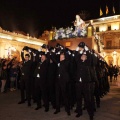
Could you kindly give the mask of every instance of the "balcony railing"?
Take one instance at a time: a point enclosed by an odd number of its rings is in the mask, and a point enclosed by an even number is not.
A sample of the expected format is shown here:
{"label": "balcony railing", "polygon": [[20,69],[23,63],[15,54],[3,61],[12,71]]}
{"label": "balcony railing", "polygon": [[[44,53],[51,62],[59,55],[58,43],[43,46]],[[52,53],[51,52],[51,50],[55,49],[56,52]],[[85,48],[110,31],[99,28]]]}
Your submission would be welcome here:
{"label": "balcony railing", "polygon": [[120,49],[120,46],[107,46],[109,47],[105,47],[102,49]]}

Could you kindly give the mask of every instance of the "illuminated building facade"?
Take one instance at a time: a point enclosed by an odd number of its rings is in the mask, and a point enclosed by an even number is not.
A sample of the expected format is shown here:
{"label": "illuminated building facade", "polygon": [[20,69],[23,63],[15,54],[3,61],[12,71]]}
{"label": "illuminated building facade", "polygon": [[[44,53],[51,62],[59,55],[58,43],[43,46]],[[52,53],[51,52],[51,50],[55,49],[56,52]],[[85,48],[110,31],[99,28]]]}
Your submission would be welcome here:
{"label": "illuminated building facade", "polygon": [[[115,15],[113,16],[105,17],[97,19],[91,20],[92,21],[92,25],[93,25],[96,32],[99,37],[99,40],[102,45],[101,54],[104,57],[108,64],[111,64],[120,66],[120,15]],[[86,24],[90,22],[91,21],[86,21]]]}
{"label": "illuminated building facade", "polygon": [[43,40],[31,37],[28,34],[27,36],[20,34],[12,32],[6,31],[1,28],[0,29],[0,57],[3,58],[13,58],[11,57],[16,56],[19,61],[20,59],[20,55],[21,51],[24,46],[28,46],[32,48],[39,49],[41,45],[46,44],[47,44],[47,42]]}

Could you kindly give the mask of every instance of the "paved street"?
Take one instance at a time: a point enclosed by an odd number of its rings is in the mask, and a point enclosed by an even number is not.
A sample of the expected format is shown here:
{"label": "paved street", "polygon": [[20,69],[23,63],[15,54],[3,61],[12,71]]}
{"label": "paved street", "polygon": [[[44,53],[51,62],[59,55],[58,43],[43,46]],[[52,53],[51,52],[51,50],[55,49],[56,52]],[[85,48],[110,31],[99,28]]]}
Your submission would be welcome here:
{"label": "paved street", "polygon": [[[54,111],[51,107],[50,109],[51,110],[47,113],[44,112],[44,108],[39,109],[41,110],[36,111],[34,110],[36,106],[35,102],[31,107],[27,107],[27,103],[20,105],[17,104],[20,99],[20,91],[16,90],[18,91],[10,92],[5,93],[7,94],[1,94],[0,92],[0,120],[78,120],[76,119],[85,120],[89,120],[89,118],[87,112],[88,111],[84,111],[82,116],[80,118],[76,118],[75,115],[74,110],[71,111],[71,116],[67,116],[66,112],[64,112],[64,108],[62,108],[60,113],[56,115],[52,114],[54,113]],[[95,120],[120,120],[120,75],[117,82],[110,83],[111,89],[110,87],[110,92],[103,98],[101,100],[101,106],[97,111],[95,114]]]}

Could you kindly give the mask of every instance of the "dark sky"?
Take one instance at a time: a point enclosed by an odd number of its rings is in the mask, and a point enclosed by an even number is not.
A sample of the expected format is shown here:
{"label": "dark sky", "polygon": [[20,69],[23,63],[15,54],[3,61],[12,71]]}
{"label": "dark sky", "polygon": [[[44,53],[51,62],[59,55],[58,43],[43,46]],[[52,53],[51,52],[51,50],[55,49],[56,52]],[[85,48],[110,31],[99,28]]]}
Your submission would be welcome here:
{"label": "dark sky", "polygon": [[65,27],[73,25],[72,22],[73,21],[75,20],[75,15],[79,13],[82,9],[83,10],[89,11],[90,15],[90,16],[88,19],[98,18],[99,16],[99,11],[100,5],[104,11],[104,9],[106,4],[112,6],[114,1],[115,3],[116,4],[118,0],[0,0],[0,25],[3,29],[11,31],[25,31],[23,32],[28,33],[32,36],[34,36],[38,37],[44,30],[48,29],[48,30],[52,28],[52,26],[54,26],[58,28],[61,27]]}

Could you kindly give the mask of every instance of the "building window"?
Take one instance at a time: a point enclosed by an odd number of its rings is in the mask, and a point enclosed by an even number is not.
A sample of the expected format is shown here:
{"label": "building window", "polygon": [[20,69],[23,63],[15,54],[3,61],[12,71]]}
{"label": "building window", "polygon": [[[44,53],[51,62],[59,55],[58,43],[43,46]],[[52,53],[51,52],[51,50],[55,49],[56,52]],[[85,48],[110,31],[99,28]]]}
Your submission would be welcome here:
{"label": "building window", "polygon": [[99,27],[96,27],[96,32],[99,32]]}
{"label": "building window", "polygon": [[111,29],[111,26],[108,26],[108,31],[112,30]]}
{"label": "building window", "polygon": [[107,48],[111,48],[112,46],[112,41],[106,41],[106,46]]}

